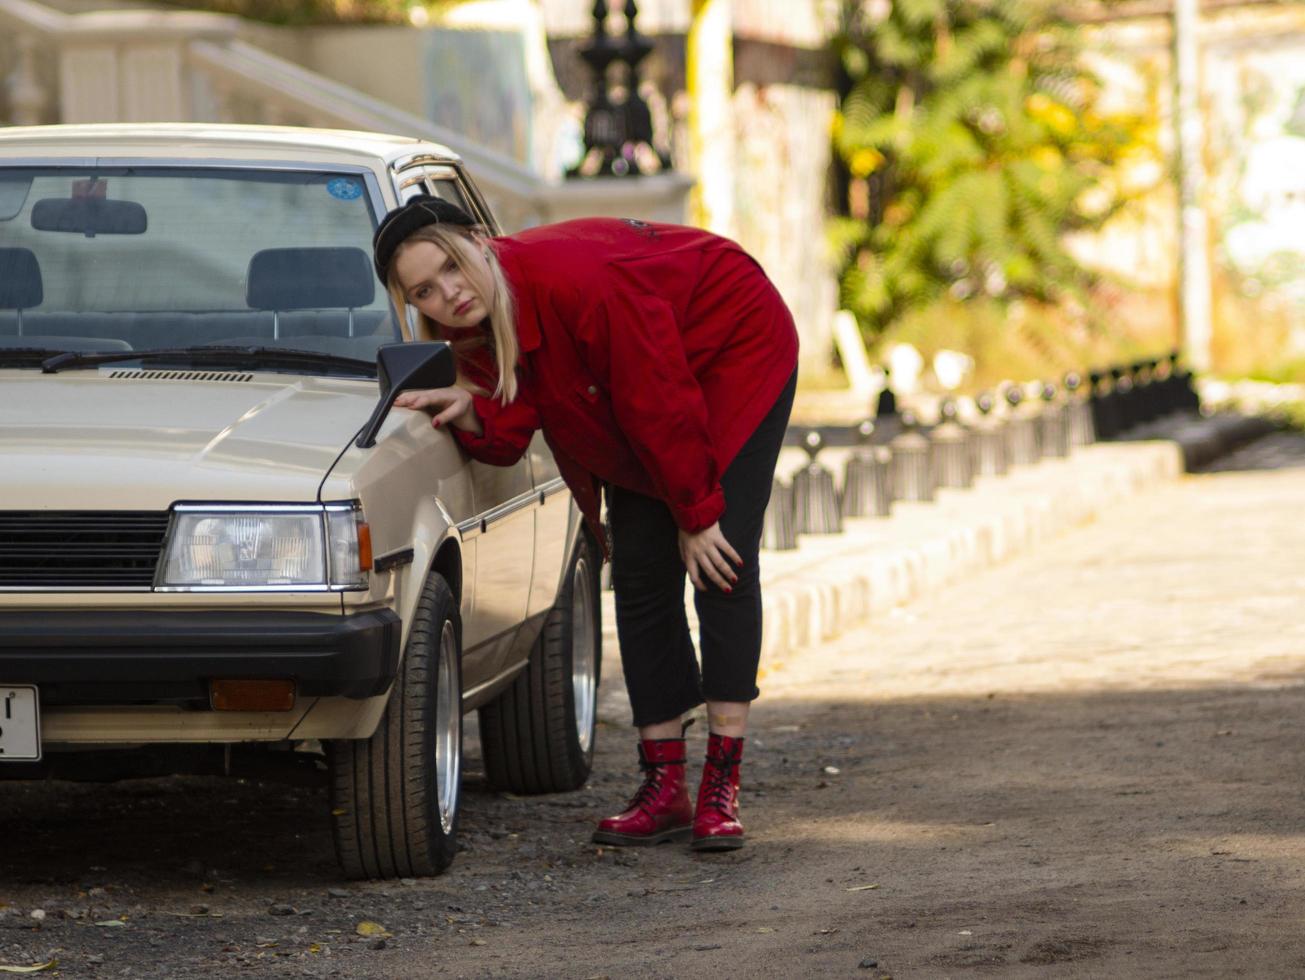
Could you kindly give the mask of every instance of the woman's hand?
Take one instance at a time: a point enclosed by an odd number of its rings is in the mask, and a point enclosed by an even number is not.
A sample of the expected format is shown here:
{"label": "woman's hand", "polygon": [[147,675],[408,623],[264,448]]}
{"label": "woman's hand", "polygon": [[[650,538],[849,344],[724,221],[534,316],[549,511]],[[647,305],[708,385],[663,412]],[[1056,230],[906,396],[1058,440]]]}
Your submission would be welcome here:
{"label": "woman's hand", "polygon": [[443,388],[415,390],[405,392],[396,397],[393,403],[395,407],[425,411],[432,415],[432,425],[437,428],[447,424],[480,435],[484,432],[480,421],[474,410],[471,393],[457,386]]}
{"label": "woman's hand", "polygon": [[738,577],[730,561],[741,568],[743,561],[721,532],[718,522],[709,527],[698,533],[688,533],[681,529],[678,533],[678,541],[681,557],[695,588],[702,592],[706,590],[705,580],[709,579],[724,592],[730,592]]}

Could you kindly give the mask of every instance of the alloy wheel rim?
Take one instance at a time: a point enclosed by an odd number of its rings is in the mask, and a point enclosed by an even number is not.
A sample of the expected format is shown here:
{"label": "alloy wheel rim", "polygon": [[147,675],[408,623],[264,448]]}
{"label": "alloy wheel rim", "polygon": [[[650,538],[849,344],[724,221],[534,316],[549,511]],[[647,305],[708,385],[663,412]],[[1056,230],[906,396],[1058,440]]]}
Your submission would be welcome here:
{"label": "alloy wheel rim", "polygon": [[596,706],[597,647],[593,616],[595,599],[591,575],[588,570],[588,561],[582,556],[575,565],[572,582],[571,632],[572,636],[571,662],[574,711],[577,737],[581,752],[588,754],[592,743]]}
{"label": "alloy wheel rim", "polygon": [[445,622],[441,634],[437,669],[435,755],[438,814],[443,833],[451,834],[457,809],[460,786],[460,765],[462,732],[461,709],[455,683],[457,663],[457,647],[456,636],[452,622]]}

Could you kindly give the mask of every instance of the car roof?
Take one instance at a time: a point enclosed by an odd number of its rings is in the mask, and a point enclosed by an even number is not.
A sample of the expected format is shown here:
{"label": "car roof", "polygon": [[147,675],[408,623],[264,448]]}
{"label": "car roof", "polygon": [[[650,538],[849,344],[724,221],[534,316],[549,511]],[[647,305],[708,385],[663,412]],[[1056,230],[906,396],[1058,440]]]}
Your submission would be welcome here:
{"label": "car roof", "polygon": [[444,146],[410,137],[361,131],[318,129],[297,127],[195,123],[144,123],[140,124],[90,124],[0,128],[0,157],[65,156],[156,156],[164,148],[168,155],[188,158],[235,155],[250,159],[283,160],[295,158],[375,163],[379,158],[388,163],[418,155],[458,161],[461,157]]}

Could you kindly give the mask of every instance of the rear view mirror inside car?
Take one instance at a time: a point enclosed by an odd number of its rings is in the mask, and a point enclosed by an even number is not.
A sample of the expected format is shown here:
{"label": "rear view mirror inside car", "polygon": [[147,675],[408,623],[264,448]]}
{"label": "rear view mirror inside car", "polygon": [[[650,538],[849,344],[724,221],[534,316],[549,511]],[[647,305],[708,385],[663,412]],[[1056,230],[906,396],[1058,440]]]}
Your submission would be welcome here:
{"label": "rear view mirror inside car", "polygon": [[100,234],[131,235],[144,234],[149,223],[144,207],[137,202],[86,196],[69,198],[49,198],[38,200],[32,210],[31,224],[34,229],[41,231],[80,233],[90,238]]}

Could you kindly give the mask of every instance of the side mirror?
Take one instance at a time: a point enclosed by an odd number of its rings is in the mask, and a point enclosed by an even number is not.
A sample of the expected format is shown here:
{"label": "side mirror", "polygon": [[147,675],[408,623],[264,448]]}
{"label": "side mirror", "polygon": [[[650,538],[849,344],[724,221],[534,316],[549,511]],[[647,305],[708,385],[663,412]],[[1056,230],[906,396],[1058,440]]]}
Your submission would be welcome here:
{"label": "side mirror", "polygon": [[379,400],[370,418],[357,437],[355,444],[358,448],[369,448],[375,445],[377,433],[390,412],[394,398],[406,390],[448,387],[456,382],[456,368],[452,350],[446,342],[417,342],[385,345],[378,349],[378,368]]}

